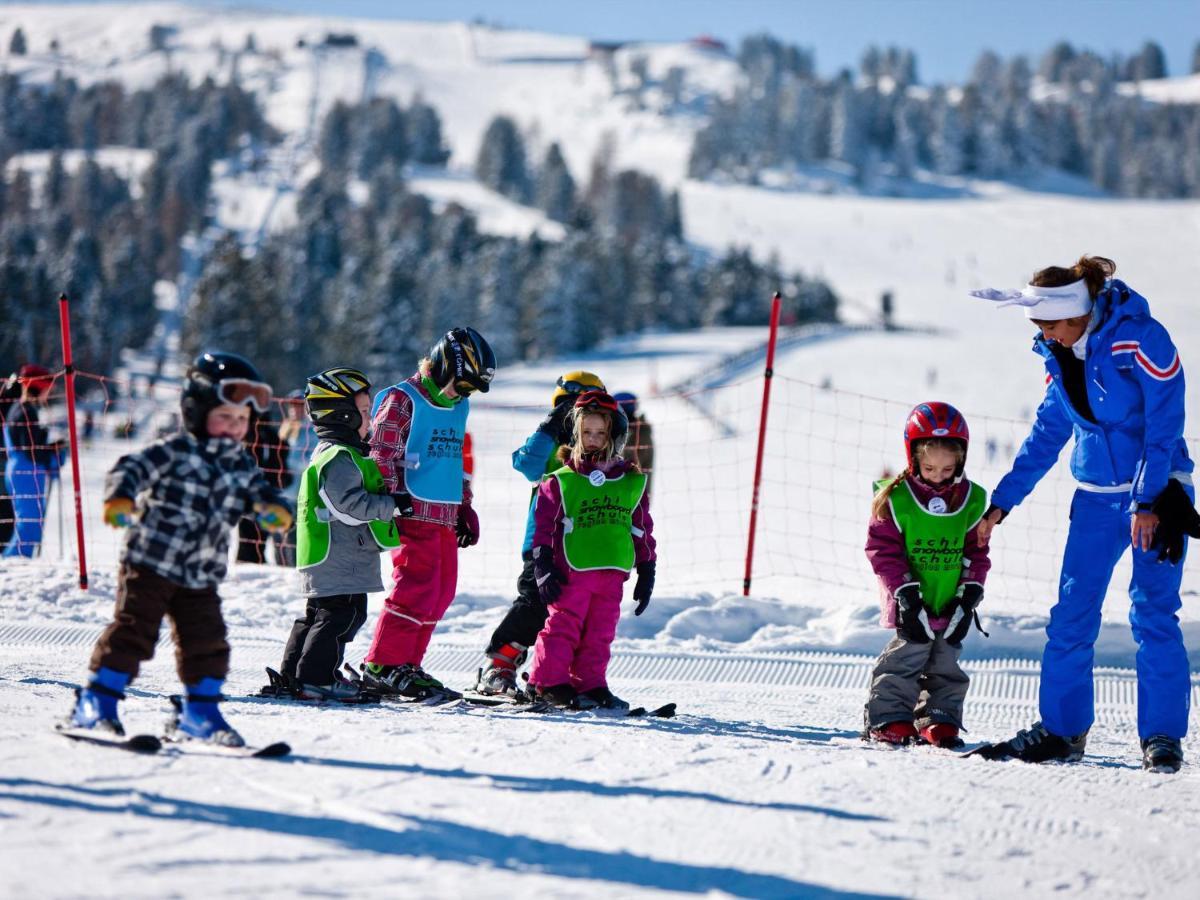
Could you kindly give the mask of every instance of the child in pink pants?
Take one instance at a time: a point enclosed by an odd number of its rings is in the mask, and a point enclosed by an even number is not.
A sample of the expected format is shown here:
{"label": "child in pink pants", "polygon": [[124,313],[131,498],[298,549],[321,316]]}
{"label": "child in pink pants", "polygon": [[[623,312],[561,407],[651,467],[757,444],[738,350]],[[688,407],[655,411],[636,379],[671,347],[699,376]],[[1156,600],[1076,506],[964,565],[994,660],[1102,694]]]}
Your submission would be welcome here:
{"label": "child in pink pants", "polygon": [[638,603],[634,615],[640,615],[648,605],[654,584],[656,553],[646,493],[646,476],[620,455],[628,433],[628,422],[613,398],[603,391],[588,391],[579,396],[569,418],[573,442],[558,451],[565,464],[543,479],[535,506],[534,571],[540,595],[550,612],[535,644],[529,682],[538,697],[556,705],[580,708],[628,708],[629,704],[614,696],[607,686],[606,672],[619,617],[623,586],[633,568],[639,574],[633,594]]}

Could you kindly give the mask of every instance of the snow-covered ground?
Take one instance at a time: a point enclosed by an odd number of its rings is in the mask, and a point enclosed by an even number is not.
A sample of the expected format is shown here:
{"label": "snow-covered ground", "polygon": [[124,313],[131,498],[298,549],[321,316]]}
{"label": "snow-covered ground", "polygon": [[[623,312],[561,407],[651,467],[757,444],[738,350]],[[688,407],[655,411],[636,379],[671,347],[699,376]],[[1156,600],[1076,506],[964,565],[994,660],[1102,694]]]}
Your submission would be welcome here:
{"label": "snow-covered ground", "polygon": [[[598,146],[612,139],[617,165],[639,167],[680,188],[688,240],[717,252],[734,242],[831,281],[851,326],[875,323],[881,292],[893,290],[901,332],[849,327],[785,333],[776,365],[752,597],[740,596],[762,378],[762,328],[623,338],[582,357],[518,366],[503,361],[494,389],[471,413],[483,541],[462,554],[461,592],[432,643],[428,667],[454,685],[468,684],[485,642],[513,595],[528,487],[510,468],[509,454],[539,422],[556,375],[580,367],[598,372],[613,390],[639,391],[658,444],[653,506],[661,552],[658,590],[646,616],[622,619],[612,670],[614,688],[637,702],[678,701],[682,715],[673,721],[567,720],[468,708],[301,709],[251,699],[301,607],[291,571],[235,566],[223,591],[234,651],[228,715],[251,741],[290,740],[296,755],[284,762],[132,757],[63,742],[49,732],[83,675],[91,642],[112,614],[118,537],[97,524],[104,472],[119,454],[139,445],[176,400],[166,387],[131,411],[144,429],[132,444],[109,436],[131,410],[113,405],[81,462],[91,591],[74,586],[71,525],[52,496],[43,558],[0,565],[0,895],[13,896],[367,895],[464,896],[522,891],[548,896],[818,896],[1196,895],[1200,878],[1191,835],[1200,813],[1195,769],[1168,780],[1138,771],[1126,568],[1115,575],[1098,647],[1098,716],[1085,765],[1043,768],[960,759],[939,751],[880,751],[857,741],[870,658],[882,645],[872,579],[861,550],[871,480],[901,464],[900,424],[915,401],[939,397],[965,411],[974,434],[970,473],[989,488],[1005,470],[1044,388],[1021,314],[967,299],[970,287],[1019,285],[1035,268],[1090,252],[1112,256],[1175,336],[1186,366],[1200,351],[1200,325],[1190,287],[1200,281],[1200,203],[1105,200],[972,181],[923,200],[804,192],[794,180],[763,187],[697,183],[683,177],[697,103],[731,86],[734,62],[688,45],[627,47],[610,60],[589,55],[585,40],[472,26],[323,19],[145,3],[139,6],[0,6],[0,46],[15,25],[25,29],[31,55],[3,60],[9,71],[49,80],[58,69],[88,82],[114,77],[141,86],[167,71],[238,73],[287,136],[255,173],[221,162],[213,190],[220,220],[249,237],[293,221],[295,186],[311,170],[314,128],[334,100],[419,93],[440,111],[453,153],[450,172],[413,172],[414,189],[475,210],[487,232],[555,238],[557,225],[482,188],[466,175],[489,118],[513,113],[538,148],[558,139],[578,179]],[[997,533],[983,620],[992,637],[972,636],[965,654],[974,677],[967,713],[972,742],[1005,737],[1036,718],[1037,660],[1054,591],[1072,484],[1062,464]],[[167,640],[124,705],[131,730],[155,730],[176,684]],[[676,65],[686,70],[683,105],[671,109],[656,85],[637,93],[628,67],[641,54],[654,80]],[[1193,649],[1200,643],[1200,574],[1185,573],[1183,627]],[[146,31],[152,23],[175,24],[170,53],[149,51]],[[144,166],[144,157],[107,147],[102,164]],[[359,48],[319,47],[327,32],[358,34]],[[1185,98],[1191,79],[1142,87]],[[1200,436],[1200,393],[1191,391],[1189,436]],[[41,173],[49,158],[33,153],[11,163]],[[253,32],[258,51],[233,57]],[[362,656],[373,618],[349,655]]]}

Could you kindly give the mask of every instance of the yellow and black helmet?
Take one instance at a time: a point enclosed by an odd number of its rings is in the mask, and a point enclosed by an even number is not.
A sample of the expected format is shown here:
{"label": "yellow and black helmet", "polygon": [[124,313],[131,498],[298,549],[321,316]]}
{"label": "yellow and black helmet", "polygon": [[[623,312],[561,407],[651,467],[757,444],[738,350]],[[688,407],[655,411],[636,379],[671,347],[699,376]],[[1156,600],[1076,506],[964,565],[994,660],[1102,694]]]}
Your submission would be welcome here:
{"label": "yellow and black helmet", "polygon": [[593,390],[606,391],[606,387],[600,378],[592,372],[580,370],[562,374],[557,380],[551,404],[556,407],[565,397],[574,397],[586,391]]}
{"label": "yellow and black helmet", "polygon": [[357,394],[369,392],[370,383],[363,371],[350,367],[334,367],[308,377],[304,392],[304,398],[309,416],[316,425],[341,425],[357,431],[361,423],[361,416],[354,399]]}

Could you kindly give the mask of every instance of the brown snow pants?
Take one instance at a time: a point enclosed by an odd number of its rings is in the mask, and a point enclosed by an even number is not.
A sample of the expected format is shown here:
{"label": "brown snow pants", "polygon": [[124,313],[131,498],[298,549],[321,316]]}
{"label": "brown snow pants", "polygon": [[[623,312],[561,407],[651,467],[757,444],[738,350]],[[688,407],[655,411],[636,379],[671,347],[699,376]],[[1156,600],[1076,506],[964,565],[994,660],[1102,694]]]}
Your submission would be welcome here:
{"label": "brown snow pants", "polygon": [[220,598],[215,588],[191,589],[183,587],[146,568],[124,564],[119,571],[114,620],[102,633],[95,646],[90,663],[93,672],[103,667],[136,676],[141,663],[153,657],[164,614],[171,619],[178,675],[184,684],[193,684],[206,677],[224,679],[228,672],[230,651],[220,607]]}

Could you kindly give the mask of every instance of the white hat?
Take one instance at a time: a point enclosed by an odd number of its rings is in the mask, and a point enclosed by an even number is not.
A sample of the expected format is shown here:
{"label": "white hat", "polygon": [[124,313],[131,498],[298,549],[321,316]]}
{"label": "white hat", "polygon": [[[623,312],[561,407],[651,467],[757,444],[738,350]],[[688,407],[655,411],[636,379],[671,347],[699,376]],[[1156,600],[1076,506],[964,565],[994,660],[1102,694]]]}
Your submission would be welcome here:
{"label": "white hat", "polygon": [[968,292],[972,296],[996,302],[1000,306],[1016,305],[1023,307],[1027,318],[1051,321],[1066,319],[1089,314],[1094,303],[1084,278],[1069,284],[1057,287],[1046,287],[1029,284],[1020,290],[1010,289],[1002,290],[987,288]]}

